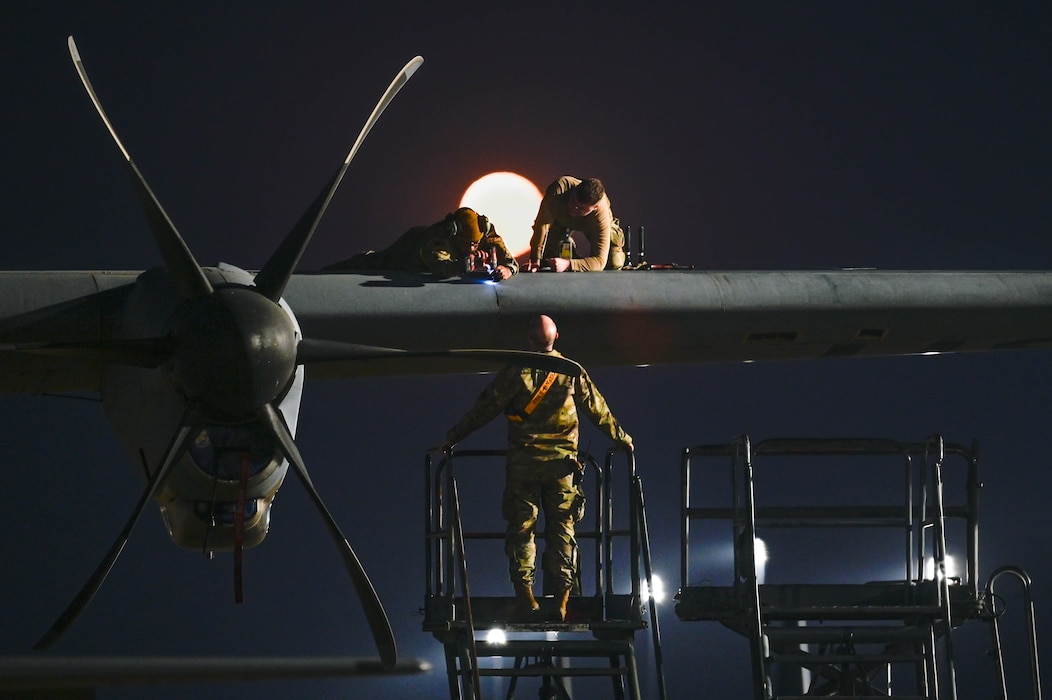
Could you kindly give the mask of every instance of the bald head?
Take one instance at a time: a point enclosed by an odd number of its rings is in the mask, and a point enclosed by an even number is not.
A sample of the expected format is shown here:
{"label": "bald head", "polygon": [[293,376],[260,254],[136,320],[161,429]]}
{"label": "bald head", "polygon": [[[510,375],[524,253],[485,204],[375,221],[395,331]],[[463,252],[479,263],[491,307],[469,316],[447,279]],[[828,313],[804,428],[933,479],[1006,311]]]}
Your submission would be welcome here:
{"label": "bald head", "polygon": [[529,323],[529,342],[532,350],[540,352],[545,352],[553,350],[555,341],[558,337],[557,327],[554,321],[549,317],[545,315],[540,315],[531,319]]}

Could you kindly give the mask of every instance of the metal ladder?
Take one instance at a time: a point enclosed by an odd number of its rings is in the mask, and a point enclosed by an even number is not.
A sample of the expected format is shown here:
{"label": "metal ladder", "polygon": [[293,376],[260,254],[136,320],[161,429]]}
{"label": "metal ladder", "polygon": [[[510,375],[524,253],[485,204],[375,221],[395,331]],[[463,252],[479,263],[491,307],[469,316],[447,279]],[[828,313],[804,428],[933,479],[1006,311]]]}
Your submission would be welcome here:
{"label": "metal ladder", "polygon": [[[503,469],[494,469],[494,458],[504,458],[501,450],[464,450],[451,453],[429,452],[425,458],[427,515],[425,560],[427,565],[424,628],[443,644],[450,696],[454,700],[480,700],[484,678],[501,677],[507,678],[506,699],[514,698],[521,679],[540,679],[539,697],[555,699],[571,698],[570,679],[609,678],[616,700],[640,700],[641,694],[635,647],[635,633],[650,626],[659,697],[665,696],[657,612],[653,599],[648,600],[650,620],[643,620],[642,580],[653,589],[649,547],[641,481],[636,475],[633,454],[611,449],[602,468],[586,455],[587,472],[594,480],[590,531],[580,522],[576,535],[579,542],[591,541],[595,588],[591,595],[571,596],[566,622],[517,622],[513,616],[514,597],[472,595],[469,584],[467,543],[479,540],[503,540],[504,532],[465,530],[456,469],[466,469],[465,465],[486,467],[483,474],[503,473]],[[616,457],[623,458],[629,508],[615,525],[613,490]],[[621,594],[614,590],[625,574],[614,567],[615,555],[627,551],[629,590]],[[476,637],[483,630],[499,630],[506,637],[499,641]],[[550,599],[541,599],[542,606],[550,605]]]}
{"label": "metal ladder", "polygon": [[[716,620],[748,638],[755,699],[762,700],[831,696],[893,695],[914,700],[957,698],[952,632],[955,626],[982,613],[977,591],[978,483],[975,450],[947,444],[937,435],[917,444],[867,439],[833,440],[788,439],[763,441],[754,446],[746,435],[729,444],[701,446],[684,450],[682,463],[681,584],[676,611],[682,620]],[[850,529],[897,531],[904,556],[902,578],[854,583],[765,583],[756,563],[757,533],[772,535],[789,530]],[[767,471],[757,479],[754,461],[785,464],[801,458],[832,460],[838,469],[849,470],[856,461],[901,464],[896,468],[902,485],[897,501],[857,504],[757,505],[756,485],[779,474]],[[729,586],[691,586],[689,551],[691,523],[705,522],[730,524],[734,548],[733,583]],[[691,462],[713,457],[731,460],[731,506],[698,506],[691,500]],[[947,573],[946,518],[961,519],[965,524],[966,575],[959,579]],[[942,474],[948,453],[964,458],[964,502],[946,506]],[[926,574],[926,560],[934,565]]]}

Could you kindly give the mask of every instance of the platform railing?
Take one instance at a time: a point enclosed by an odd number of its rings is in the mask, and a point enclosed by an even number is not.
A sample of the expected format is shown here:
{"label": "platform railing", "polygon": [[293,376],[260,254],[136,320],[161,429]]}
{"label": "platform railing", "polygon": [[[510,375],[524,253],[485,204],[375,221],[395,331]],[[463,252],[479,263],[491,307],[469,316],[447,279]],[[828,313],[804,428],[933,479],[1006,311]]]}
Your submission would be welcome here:
{"label": "platform railing", "polygon": [[[883,614],[907,618],[923,613],[922,618],[931,620],[932,634],[943,637],[946,656],[943,666],[952,698],[956,698],[956,675],[953,661],[952,628],[957,624],[955,608],[963,603],[963,617],[978,616],[977,587],[978,557],[978,480],[975,450],[945,443],[939,435],[915,444],[869,439],[776,439],[755,444],[744,434],[728,444],[704,445],[683,450],[681,466],[681,592],[691,587],[691,522],[702,521],[726,522],[730,525],[734,551],[732,581],[727,593],[732,595],[735,628],[748,639],[753,660],[753,683],[756,700],[771,698],[773,692],[767,664],[771,656],[767,638],[764,607],[761,603],[761,584],[756,565],[757,530],[792,528],[892,528],[902,532],[903,574],[898,586],[899,602],[884,603],[882,607],[860,607],[858,612],[874,619]],[[861,505],[757,505],[755,460],[759,457],[886,455],[900,458],[904,489],[896,499]],[[730,506],[710,506],[712,489],[706,506],[695,505],[691,490],[712,481],[692,485],[692,462],[703,457],[722,457],[730,462]],[[946,568],[948,518],[964,522],[966,581],[951,577]],[[944,467],[948,454],[963,456],[967,465],[964,481],[963,499],[947,506],[944,491]],[[938,696],[938,667],[934,660],[934,636],[927,652],[917,657],[918,673],[923,669],[924,685]],[[705,607],[687,612],[688,619],[719,619],[730,622],[732,618],[717,609],[710,614]],[[781,615],[816,613],[818,609],[786,610]],[[837,613],[827,605],[818,607],[827,615]],[[961,601],[963,588],[972,597],[967,601]],[[925,562],[930,558],[934,566],[926,572]],[[951,599],[951,579],[956,593]]]}
{"label": "platform railing", "polygon": [[[477,467],[493,470],[493,462],[505,458],[504,450],[433,450],[425,456],[426,548],[426,596],[425,629],[433,630],[446,646],[447,668],[459,660],[459,671],[449,670],[452,697],[461,697],[454,685],[465,684],[464,691],[476,700],[481,676],[502,675],[513,677],[524,674],[526,669],[480,669],[478,657],[494,650],[473,647],[476,628],[496,622],[511,631],[534,632],[553,629],[574,632],[591,630],[599,645],[592,649],[585,642],[568,640],[551,647],[571,656],[612,655],[626,655],[628,694],[635,699],[640,695],[631,636],[647,626],[642,616],[644,606],[648,606],[659,698],[666,698],[657,603],[652,594],[644,601],[642,583],[652,593],[655,589],[641,479],[636,475],[634,453],[620,448],[611,448],[600,466],[589,454],[578,457],[586,466],[583,484],[589,495],[584,522],[591,523],[592,529],[578,528],[575,535],[580,542],[593,541],[595,584],[581,598],[591,600],[578,609],[578,616],[562,625],[549,622],[516,622],[499,612],[506,603],[499,598],[478,599],[484,610],[497,611],[498,617],[489,618],[472,603],[467,562],[475,556],[465,545],[473,540],[504,540],[504,531],[466,529],[461,506],[465,491],[457,486]],[[616,675],[617,669],[600,670],[586,667],[576,670],[553,667],[543,675]],[[492,488],[492,470],[485,482],[472,483],[472,488]],[[507,649],[525,649],[525,641],[507,642]],[[471,637],[472,648],[467,648],[464,633]],[[625,578],[626,570],[629,578],[627,596]],[[578,566],[578,579],[585,565]]]}
{"label": "platform railing", "polygon": [[1016,566],[1008,565],[997,569],[989,576],[985,590],[985,594],[993,610],[991,625],[992,644],[991,655],[995,658],[1000,684],[1000,700],[1008,700],[1008,691],[1000,624],[1004,609],[996,609],[997,601],[1002,600],[995,593],[995,582],[1003,576],[1013,577],[1022,585],[1027,623],[1032,687],[1034,700],[1041,700],[1042,694],[1037,640],[1035,608],[1032,592],[1032,582],[1030,576],[1022,569]]}

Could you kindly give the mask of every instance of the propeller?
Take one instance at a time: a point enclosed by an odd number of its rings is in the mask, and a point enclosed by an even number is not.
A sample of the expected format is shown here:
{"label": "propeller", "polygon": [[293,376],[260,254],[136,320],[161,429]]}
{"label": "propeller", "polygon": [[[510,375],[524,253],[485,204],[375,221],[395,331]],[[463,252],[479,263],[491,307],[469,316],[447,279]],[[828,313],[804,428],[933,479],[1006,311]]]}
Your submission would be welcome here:
{"label": "propeller", "polygon": [[423,57],[417,56],[408,62],[392,81],[369,117],[344,161],[334,174],[328,185],[304,214],[294,228],[260,270],[255,279],[256,288],[273,302],[277,302],[344,175],[350,163],[380,116],[401,89],[423,63]]}
{"label": "propeller", "polygon": [[131,339],[108,341],[64,342],[50,342],[38,341],[7,343],[0,343],[0,351],[16,352],[49,356],[73,358],[132,367],[157,368],[171,357],[172,349],[169,337],[138,340]]}
{"label": "propeller", "polygon": [[132,530],[150,499],[154,497],[170,472],[172,467],[183,455],[191,442],[204,427],[204,421],[189,408],[166,451],[160,466],[151,478],[136,507],[104,558],[95,571],[57,620],[33,647],[37,650],[46,649],[52,645],[79,616],[99,589],[127,543]]}
{"label": "propeller", "polygon": [[279,398],[296,371],[296,328],[291,318],[277,303],[303,252],[355,154],[383,111],[424,60],[418,56],[408,62],[387,88],[340,167],[261,270],[255,287],[214,288],[122,143],[93,88],[73,37],[68,38],[71,58],[91,101],[125,160],[173,288],[184,301],[176,313],[169,338],[88,344],[26,344],[21,348],[30,352],[73,353],[133,366],[162,364],[173,386],[185,397],[187,409],[162,459],[125,526],[90,579],[34,648],[43,649],[55,642],[88,605],[118,558],[147,502],[156,495],[190,443],[210,421],[223,422],[256,418],[268,427],[309,494],[339,548],[358,593],[384,666],[393,667],[398,657],[394,637],[387,615],[359,560],[337,526],[310,479],[291,434],[278,409]]}
{"label": "propeller", "polygon": [[410,350],[313,339],[302,339],[298,345],[296,362],[303,365],[326,362],[359,360],[425,358],[479,360],[505,364],[517,364],[579,378],[583,370],[580,364],[563,356],[528,351],[493,349]]}
{"label": "propeller", "polygon": [[134,162],[121,141],[104,110],[90,81],[73,36],[68,36],[68,48],[75,67],[86,91],[113,140],[121,152],[126,162],[142,206],[172,282],[181,296],[188,299],[204,297],[213,291],[204,273]]}
{"label": "propeller", "polygon": [[85,609],[118,559],[147,503],[158,494],[191,443],[207,425],[254,421],[269,431],[322,517],[356,590],[384,666],[392,668],[398,659],[393,631],[382,604],[364,568],[315,487],[278,405],[300,365],[318,362],[422,357],[480,360],[534,366],[578,377],[581,365],[558,356],[519,351],[486,349],[414,351],[299,338],[293,318],[277,303],[354,156],[384,110],[423,62],[419,55],[406,64],[384,92],[341,165],[255,277],[254,284],[213,287],[121,141],[95,93],[72,35],[68,40],[69,51],[82,82],[99,115],[124,158],[161,255],[170,283],[182,301],[169,321],[167,334],[158,338],[73,342],[24,342],[0,345],[0,349],[86,358],[109,364],[160,369],[185,402],[186,410],[131,516],[99,566],[55,623],[34,646],[39,650],[51,646]]}
{"label": "propeller", "polygon": [[340,552],[362,604],[366,618],[378,647],[381,659],[386,663],[393,665],[396,658],[396,646],[389,622],[377,593],[355,553],[322,500],[308,473],[290,432],[280,412],[267,405],[260,410],[260,417],[271,426],[288,461],[324,520],[334,543]]}

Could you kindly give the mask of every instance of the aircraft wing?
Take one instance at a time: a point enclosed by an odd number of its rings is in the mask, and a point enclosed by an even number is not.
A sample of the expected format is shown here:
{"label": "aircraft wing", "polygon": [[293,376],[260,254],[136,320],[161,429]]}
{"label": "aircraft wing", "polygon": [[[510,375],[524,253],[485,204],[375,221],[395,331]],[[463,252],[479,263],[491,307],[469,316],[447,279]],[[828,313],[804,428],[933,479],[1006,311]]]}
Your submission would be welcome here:
{"label": "aircraft wing", "polygon": [[[498,285],[458,279],[441,281],[413,274],[314,273],[293,275],[284,294],[307,338],[420,350],[444,348],[523,348],[527,319],[541,312],[552,316],[560,326],[559,350],[588,367],[1003,350],[1052,347],[1052,272],[906,271],[849,270],[825,271],[691,271],[671,270],[577,274],[523,273]],[[97,390],[106,357],[69,359],[56,349],[33,351],[33,343],[104,342],[121,336],[120,314],[140,272],[0,272],[0,393],[27,393]],[[307,378],[484,371],[494,366],[469,360],[373,359],[311,365]]]}
{"label": "aircraft wing", "polygon": [[[307,336],[403,347],[522,347],[527,319],[540,312],[553,316],[560,328],[559,350],[588,367],[983,351],[1052,346],[1052,272],[781,271],[708,272],[668,270],[579,274],[523,273],[502,284],[438,283],[411,276],[380,277],[355,274],[296,275],[286,295]],[[308,377],[461,370],[459,364],[437,366],[375,363],[310,366]]]}
{"label": "aircraft wing", "polygon": [[97,341],[120,332],[114,326],[140,272],[75,271],[0,271],[0,393],[32,393],[94,391],[100,389],[103,363],[82,358],[70,358],[59,355],[23,351],[26,345],[41,343]]}

